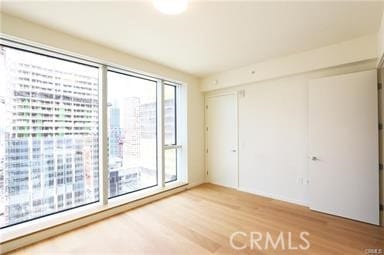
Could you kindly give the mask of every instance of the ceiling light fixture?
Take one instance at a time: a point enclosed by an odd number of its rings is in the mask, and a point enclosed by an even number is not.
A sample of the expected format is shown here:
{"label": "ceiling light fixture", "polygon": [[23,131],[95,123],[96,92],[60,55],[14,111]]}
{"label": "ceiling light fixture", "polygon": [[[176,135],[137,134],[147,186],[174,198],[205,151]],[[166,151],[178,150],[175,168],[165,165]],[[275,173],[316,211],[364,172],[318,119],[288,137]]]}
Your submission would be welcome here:
{"label": "ceiling light fixture", "polygon": [[153,0],[153,4],[155,8],[159,11],[164,14],[171,15],[176,15],[180,14],[186,10],[188,5],[188,0]]}

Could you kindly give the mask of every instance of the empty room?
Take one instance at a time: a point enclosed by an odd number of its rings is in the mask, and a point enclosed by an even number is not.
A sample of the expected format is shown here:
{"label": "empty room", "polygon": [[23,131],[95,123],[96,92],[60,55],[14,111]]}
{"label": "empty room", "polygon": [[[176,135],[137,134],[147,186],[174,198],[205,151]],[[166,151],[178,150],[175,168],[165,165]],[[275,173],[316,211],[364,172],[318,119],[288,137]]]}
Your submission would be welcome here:
{"label": "empty room", "polygon": [[343,254],[384,255],[384,5],[384,1],[361,1],[143,0],[0,0],[0,255],[102,255],[315,254]]}

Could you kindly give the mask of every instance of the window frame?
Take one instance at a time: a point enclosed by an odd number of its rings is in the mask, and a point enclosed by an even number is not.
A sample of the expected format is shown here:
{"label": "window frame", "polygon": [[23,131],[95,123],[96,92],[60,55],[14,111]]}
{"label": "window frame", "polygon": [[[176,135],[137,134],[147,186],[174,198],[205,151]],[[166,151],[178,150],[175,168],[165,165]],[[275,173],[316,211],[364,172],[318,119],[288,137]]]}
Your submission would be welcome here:
{"label": "window frame", "polygon": [[[4,241],[9,240],[44,229],[54,227],[76,219],[86,217],[107,209],[124,205],[174,188],[181,187],[188,184],[188,161],[186,145],[187,143],[187,92],[186,83],[180,81],[162,77],[158,75],[154,75],[141,71],[133,70],[127,67],[96,58],[88,57],[75,53],[28,41],[0,34],[0,46],[11,48],[75,63],[98,68],[99,72],[99,84],[98,88],[99,104],[98,110],[99,124],[98,137],[99,135],[99,196],[97,201],[59,211],[15,224],[4,226],[0,228],[4,233],[0,239],[0,243]],[[164,104],[163,92],[164,84],[170,84],[175,85],[176,93],[175,108],[176,130],[175,139],[178,144],[171,146],[178,149],[181,156],[177,163],[177,179],[170,182],[165,182],[164,177],[164,151],[170,147],[164,145],[164,128],[163,113],[161,109],[157,109],[157,115],[160,110],[162,114],[161,117],[157,116],[157,125],[162,124],[157,130],[157,140],[158,144],[157,151],[158,164],[161,168],[157,168],[158,181],[157,185],[125,194],[119,195],[118,197],[108,198],[109,171],[108,170],[108,116],[107,97],[108,89],[107,72],[110,70],[136,77],[157,81],[158,90],[161,89],[157,94],[162,100],[156,104],[157,108],[163,108]],[[180,104],[182,96],[184,100],[181,108]],[[180,114],[185,114],[185,116],[178,117]],[[159,129],[161,129],[161,135],[159,135]],[[185,129],[181,133],[181,128]],[[181,125],[181,118],[183,121]]]}
{"label": "window frame", "polygon": [[[170,144],[165,144],[164,142],[163,149],[163,153],[164,155],[166,150],[175,150],[176,158],[175,157],[176,163],[175,161],[176,173],[176,177],[177,178],[166,181],[164,178],[164,181],[166,185],[178,181],[180,175],[179,170],[181,166],[179,162],[180,162],[180,157],[181,155],[180,150],[182,150],[182,145],[178,143],[181,139],[178,138],[179,134],[178,130],[180,125],[179,123],[178,112],[178,108],[180,95],[180,89],[178,84],[165,81],[163,85],[165,89],[165,86],[172,86],[174,90],[174,113],[175,117],[174,130],[174,143]],[[163,134],[164,138],[165,136],[165,131]],[[165,109],[165,106],[162,107]],[[164,156],[164,160],[165,162],[165,158]],[[165,172],[164,170],[164,174],[165,176]]]}
{"label": "window frame", "polygon": [[[159,157],[159,153],[158,149],[159,145],[159,136],[158,131],[157,133],[159,123],[158,118],[159,120],[158,109],[159,105],[158,98],[159,89],[158,86],[159,80],[153,79],[142,75],[140,76],[124,70],[117,70],[116,68],[110,67],[106,67],[107,69],[107,75],[109,71],[114,73],[134,78],[136,78],[145,80],[156,83],[153,85],[157,87],[155,89],[156,97],[156,110],[155,108],[156,114],[156,139],[155,137],[156,143],[156,184],[146,187],[131,191],[120,194],[113,196],[109,196],[107,193],[108,197],[108,200],[110,200],[118,197],[127,195],[140,191],[152,188],[159,186],[159,163],[158,165]],[[107,169],[108,175],[108,180],[109,178],[109,168]],[[108,120],[108,112],[106,116],[107,122]],[[107,151],[107,157],[109,157],[109,153]],[[109,185],[108,186],[108,194],[109,192]],[[107,129],[107,133],[108,135],[108,131]],[[108,183],[109,184],[109,180]]]}
{"label": "window frame", "polygon": [[[6,40],[0,37],[0,47],[5,47],[20,51],[39,55],[40,56],[52,58],[59,60],[82,65],[100,70],[103,65],[95,63],[94,62],[81,59],[77,59],[76,57],[71,57],[64,54],[53,52],[36,47],[24,44]],[[85,207],[91,206],[100,203],[100,184],[99,187],[99,194],[98,198],[94,201],[90,202],[64,209],[58,210],[58,211],[38,216],[34,218],[29,219],[3,226],[0,226],[0,230],[6,229],[10,228],[37,220],[63,213],[80,208]],[[100,100],[101,90],[101,86],[100,82],[101,80],[100,73],[99,71],[98,80],[98,96]],[[98,120],[99,124],[98,129],[98,135],[100,139],[100,121],[101,115],[100,108],[98,106]],[[99,165],[98,177],[100,182],[100,163]],[[100,156],[100,148],[101,144],[99,142],[99,158]],[[66,204],[63,201],[64,208]],[[18,48],[18,43],[20,45]],[[34,51],[35,47],[37,49]],[[41,199],[46,199],[45,197]],[[100,106],[100,101],[99,102],[99,106]]]}

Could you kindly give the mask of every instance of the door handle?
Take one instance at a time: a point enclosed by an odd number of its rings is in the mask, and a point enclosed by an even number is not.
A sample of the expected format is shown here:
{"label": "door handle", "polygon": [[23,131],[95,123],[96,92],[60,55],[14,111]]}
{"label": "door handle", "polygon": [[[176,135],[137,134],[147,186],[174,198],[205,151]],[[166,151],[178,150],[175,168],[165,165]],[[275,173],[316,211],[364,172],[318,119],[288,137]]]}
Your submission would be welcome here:
{"label": "door handle", "polygon": [[311,159],[312,161],[316,161],[319,160],[316,156],[312,156]]}
{"label": "door handle", "polygon": [[232,149],[231,152],[236,152],[237,150],[236,149]]}

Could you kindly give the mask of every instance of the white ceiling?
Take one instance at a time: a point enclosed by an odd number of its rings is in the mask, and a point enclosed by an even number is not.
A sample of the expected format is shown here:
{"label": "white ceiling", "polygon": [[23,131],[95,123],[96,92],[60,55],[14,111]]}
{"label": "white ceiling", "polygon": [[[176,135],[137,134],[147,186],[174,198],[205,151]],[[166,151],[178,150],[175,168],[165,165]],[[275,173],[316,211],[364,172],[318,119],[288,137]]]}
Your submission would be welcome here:
{"label": "white ceiling", "polygon": [[191,2],[186,12],[177,16],[166,16],[157,12],[150,1],[139,1],[91,2],[87,1],[61,2],[56,1],[10,2],[2,2],[2,11],[86,39],[199,76],[205,76],[209,74],[255,63],[271,58],[295,53],[378,32],[384,2],[315,2],[311,1],[301,2],[211,1],[199,1]]}

